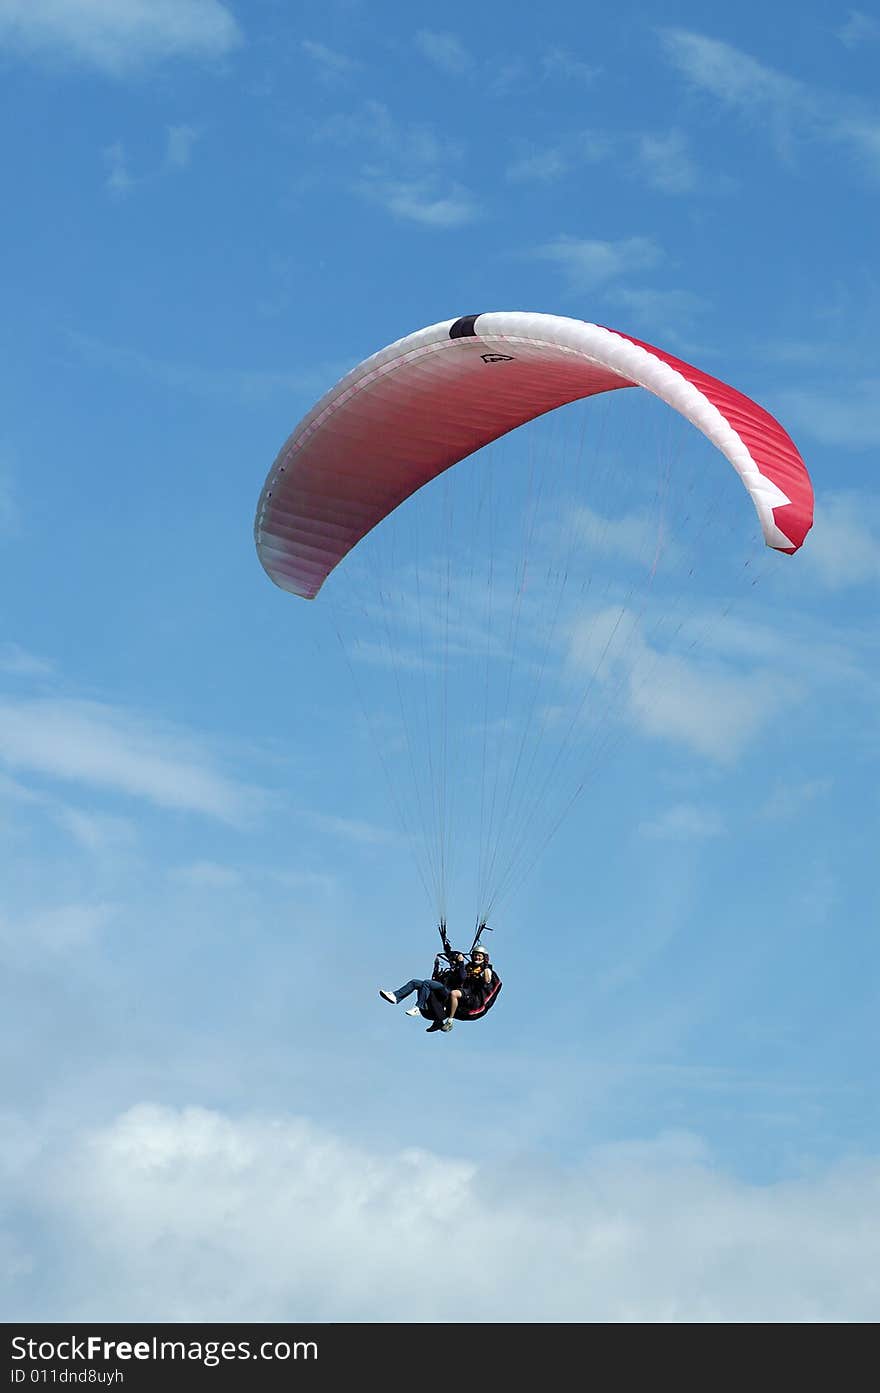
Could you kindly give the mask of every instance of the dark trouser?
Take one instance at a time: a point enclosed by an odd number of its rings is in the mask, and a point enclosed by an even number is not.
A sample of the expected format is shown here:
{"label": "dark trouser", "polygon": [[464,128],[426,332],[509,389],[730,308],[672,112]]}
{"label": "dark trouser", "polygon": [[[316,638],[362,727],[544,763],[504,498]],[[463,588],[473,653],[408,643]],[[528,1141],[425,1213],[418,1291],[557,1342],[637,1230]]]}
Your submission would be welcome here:
{"label": "dark trouser", "polygon": [[[393,993],[399,1003],[413,992],[417,992],[417,1003],[420,1010],[429,1009],[433,1017],[434,1011],[431,1003],[437,1000],[438,1006],[445,1006],[448,999],[448,990],[441,982],[431,979],[412,979]],[[445,1019],[445,1013],[440,1018]]]}

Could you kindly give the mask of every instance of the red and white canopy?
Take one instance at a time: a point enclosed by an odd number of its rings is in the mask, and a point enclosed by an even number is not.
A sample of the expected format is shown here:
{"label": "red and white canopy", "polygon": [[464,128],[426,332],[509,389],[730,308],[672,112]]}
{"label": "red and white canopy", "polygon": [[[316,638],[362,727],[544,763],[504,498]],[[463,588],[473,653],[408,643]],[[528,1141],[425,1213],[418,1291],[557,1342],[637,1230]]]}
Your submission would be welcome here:
{"label": "red and white canopy", "polygon": [[413,492],[463,458],[520,425],[566,403],[610,390],[638,385],[668,403],[713,442],[739,474],[754,503],[767,545],[790,554],[800,547],[812,523],[813,495],[807,470],[789,435],[767,411],[733,388],[661,350],[615,330],[573,319],[537,313],[497,312],[444,321],[407,336],[365,360],[330,390],[302,420],[279,453],[262,490],[255,521],[255,538],[261,565],[282,589],[312,599],[335,566],[369,532]]}

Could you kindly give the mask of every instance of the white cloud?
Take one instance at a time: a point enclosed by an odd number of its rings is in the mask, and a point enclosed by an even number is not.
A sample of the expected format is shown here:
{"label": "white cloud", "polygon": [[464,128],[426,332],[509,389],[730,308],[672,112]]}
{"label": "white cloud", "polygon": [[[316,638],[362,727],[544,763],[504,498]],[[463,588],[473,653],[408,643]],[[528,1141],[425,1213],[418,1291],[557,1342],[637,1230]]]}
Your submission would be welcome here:
{"label": "white cloud", "polygon": [[136,841],[136,829],[127,819],[89,812],[53,801],[49,805],[55,819],[73,838],[81,846],[91,853],[104,853],[112,851],[115,855]]}
{"label": "white cloud", "polygon": [[853,48],[867,42],[875,42],[880,40],[880,20],[876,16],[868,15],[858,10],[850,10],[846,22],[837,32],[837,36],[845,46]]}
{"label": "white cloud", "polygon": [[336,114],[315,125],[315,138],[321,142],[328,142],[343,148],[351,147],[367,152],[372,159],[382,159],[415,175],[424,172],[426,166],[432,167],[458,159],[462,153],[459,143],[437,133],[433,127],[417,122],[402,122],[396,119],[385,103],[370,99],[354,112]]}
{"label": "white cloud", "polygon": [[55,60],[78,61],[114,75],[170,58],[212,59],[224,56],[241,42],[241,34],[231,10],[219,0],[0,0],[0,44],[21,52],[43,54]]}
{"label": "white cloud", "polygon": [[303,812],[302,817],[315,827],[332,835],[348,840],[367,845],[385,844],[397,840],[396,835],[387,828],[360,820],[309,812]]}
{"label": "white cloud", "polygon": [[513,182],[536,183],[553,183],[568,173],[571,168],[571,159],[561,148],[551,147],[541,150],[534,150],[518,158],[507,169],[507,178]]}
{"label": "white cloud", "polygon": [[0,537],[13,535],[17,532],[20,520],[20,514],[13,485],[11,461],[5,448],[0,447]]}
{"label": "white cloud", "polygon": [[31,958],[40,954],[62,955],[85,948],[94,943],[103,927],[113,918],[117,911],[116,906],[105,904],[79,904],[73,903],[35,912],[22,921],[0,916],[0,942],[5,954],[14,959],[24,956]]}
{"label": "white cloud", "polygon": [[663,30],[663,44],[670,61],[696,88],[715,97],[718,101],[750,119],[761,130],[770,133],[780,154],[788,157],[799,142],[807,139],[845,146],[875,174],[880,173],[880,121],[873,110],[861,106],[847,96],[812,87],[762,63],[731,44],[680,28]]}
{"label": "white cloud", "polygon": [[426,225],[443,228],[462,226],[480,216],[479,205],[467,189],[442,175],[442,166],[458,160],[463,152],[458,144],[440,135],[432,128],[417,122],[403,123],[396,119],[384,103],[369,101],[356,113],[335,115],[315,128],[315,139],[353,150],[367,158],[354,185],[358,193],[383,207],[394,216]]}
{"label": "white cloud", "polygon": [[681,840],[688,841],[708,839],[721,835],[724,829],[723,821],[716,810],[691,804],[677,804],[665,810],[653,818],[641,823],[639,829],[644,835],[661,840]]}
{"label": "white cloud", "polygon": [[92,702],[49,698],[19,701],[0,700],[0,758],[13,768],[108,789],[165,807],[200,813],[235,823],[255,807],[256,793],[228,780],[216,770],[197,739],[119,708]]}
{"label": "white cloud", "polygon": [[171,873],[173,879],[200,889],[213,890],[226,890],[239,886],[242,882],[241,874],[227,866],[208,861],[199,861],[189,865],[176,868]]}
{"label": "white cloud", "polygon": [[688,329],[694,324],[695,320],[710,308],[709,302],[692,291],[672,288],[661,290],[646,288],[616,287],[608,293],[612,301],[623,305],[637,316],[640,322],[652,329],[656,328],[670,338],[675,338],[677,330]]}
{"label": "white cloud", "polygon": [[16,643],[8,642],[0,645],[0,670],[8,675],[38,678],[49,676],[53,670],[53,663],[29,652]]}
{"label": "white cloud", "polygon": [[771,821],[787,821],[797,816],[816,800],[830,791],[832,785],[830,779],[820,778],[809,780],[802,780],[791,784],[777,783],[758,810],[758,817]]}
{"label": "white cloud", "polygon": [[467,190],[457,185],[441,188],[433,180],[399,180],[387,178],[378,173],[370,172],[361,185],[362,192],[383,206],[394,216],[429,226],[444,228],[458,227],[474,221],[480,214],[480,208]]}
{"label": "white cloud", "polygon": [[669,194],[682,194],[692,191],[697,183],[697,169],[689,151],[687,139],[681,132],[673,131],[666,134],[642,134],[637,141],[637,153],[640,166],[651,186]]}
{"label": "white cloud", "polygon": [[415,40],[416,46],[423,56],[440,70],[455,76],[461,76],[471,71],[474,66],[474,59],[456,35],[446,32],[440,32],[422,29],[418,32]]}
{"label": "white cloud", "polygon": [[[5,1191],[38,1213],[45,1210],[69,1238],[63,1278],[44,1244],[18,1256],[37,1270],[41,1319],[284,1320],[380,1322],[519,1321],[703,1322],[872,1320],[876,1313],[876,1272],[880,1257],[880,1222],[873,1199],[880,1177],[876,1160],[843,1163],[807,1178],[756,1186],[722,1173],[700,1139],[684,1132],[598,1149],[566,1167],[507,1164],[501,1173],[423,1149],[386,1153],[353,1143],[302,1118],[231,1118],[215,1111],[140,1104],[95,1131],[38,1148],[28,1135],[7,1154]],[[455,1282],[437,1282],[435,1255],[448,1247],[450,1214],[468,1214],[467,1243],[480,1261],[457,1263]],[[26,1318],[23,1289],[14,1285],[4,1305],[10,1318]]]}
{"label": "white cloud", "polygon": [[37,791],[0,773],[0,805],[4,801],[41,809],[80,846],[92,853],[112,852],[116,855],[136,841],[136,828],[126,819],[80,808],[41,791]]}
{"label": "white cloud", "polygon": [[562,46],[553,46],[545,51],[541,59],[541,66],[545,77],[555,80],[562,79],[571,80],[584,84],[589,84],[600,74],[601,68],[587,64]]}
{"label": "white cloud", "polygon": [[166,167],[176,170],[180,170],[188,167],[191,161],[193,148],[200,137],[200,132],[195,127],[185,124],[167,127],[166,138]]}
{"label": "white cloud", "polygon": [[125,196],[133,186],[135,181],[129,172],[125,150],[121,141],[117,141],[104,150],[104,159],[107,170],[106,186],[111,193],[117,196]]}
{"label": "white cloud", "polygon": [[66,340],[80,357],[104,370],[157,383],[164,388],[186,392],[198,397],[234,396],[244,401],[259,401],[274,393],[304,392],[316,395],[325,390],[349,367],[350,363],[312,366],[294,371],[249,369],[214,369],[198,364],[155,358],[124,345],[109,343],[81,333],[67,331]]}
{"label": "white cloud", "polygon": [[360,67],[356,61],[341,53],[321,43],[310,40],[303,40],[301,46],[315,66],[323,82],[333,84],[348,77]]}
{"label": "white cloud", "polygon": [[[657,546],[663,521],[647,510],[632,512],[615,518],[601,514],[585,505],[577,505],[571,511],[571,521],[575,534],[592,555],[613,555],[642,564],[648,549]],[[667,542],[665,553],[672,560],[672,544]]]}
{"label": "white cloud", "polygon": [[857,381],[837,391],[829,391],[822,387],[810,389],[790,389],[779,393],[780,407],[790,419],[823,443],[854,448],[870,448],[880,444],[880,379],[875,378]]}
{"label": "white cloud", "polygon": [[614,158],[617,170],[627,177],[635,177],[652,188],[671,195],[687,194],[697,186],[699,172],[688,146],[687,138],[679,131],[661,133],[654,131],[611,135],[597,130],[583,130],[562,137],[547,147],[526,147],[506,171],[507,179],[516,182],[550,183],[575,174],[585,166]]}
{"label": "white cloud", "polygon": [[824,584],[833,589],[880,582],[880,497],[851,491],[819,496],[816,505],[816,520],[804,551],[804,567],[818,575]]}
{"label": "white cloud", "polygon": [[610,241],[562,235],[538,247],[533,254],[538,259],[547,261],[557,266],[566,276],[572,290],[591,290],[620,277],[656,267],[664,260],[662,251],[652,239],[644,237],[633,237],[617,241]]}
{"label": "white cloud", "polygon": [[704,636],[704,650],[700,658],[657,649],[646,640],[639,615],[623,606],[613,606],[578,620],[569,632],[569,661],[611,692],[619,713],[645,735],[672,741],[714,761],[725,762],[734,759],[799,692],[794,682],[768,669],[744,670],[709,650],[709,636]]}

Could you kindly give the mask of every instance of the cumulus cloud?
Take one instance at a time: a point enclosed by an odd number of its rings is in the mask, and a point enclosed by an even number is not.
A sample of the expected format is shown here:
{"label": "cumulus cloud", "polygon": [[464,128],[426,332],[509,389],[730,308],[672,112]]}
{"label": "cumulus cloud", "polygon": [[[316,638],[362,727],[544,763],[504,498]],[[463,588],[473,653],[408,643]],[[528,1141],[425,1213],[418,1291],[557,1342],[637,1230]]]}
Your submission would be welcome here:
{"label": "cumulus cloud", "polygon": [[[872,1159],[833,1167],[809,1179],[756,1186],[723,1174],[698,1137],[685,1133],[597,1149],[567,1169],[510,1164],[485,1176],[476,1164],[421,1148],[388,1153],[349,1141],[302,1118],[235,1118],[199,1107],[179,1109],[141,1103],[103,1127],[39,1149],[28,1135],[7,1150],[5,1188],[70,1235],[61,1269],[44,1243],[18,1254],[38,1276],[40,1312],[32,1312],[17,1282],[4,1304],[10,1318],[215,1320],[392,1321],[851,1321],[875,1317],[880,1228],[874,1198],[880,1171]],[[469,1213],[468,1241],[480,1260],[456,1265],[456,1282],[436,1282],[436,1255],[448,1242],[449,1214]]]}
{"label": "cumulus cloud", "polygon": [[212,59],[224,56],[241,42],[241,33],[231,10],[219,0],[85,0],[0,0],[0,46],[57,60],[79,62],[116,76],[131,70],[171,58]]}
{"label": "cumulus cloud", "polygon": [[26,770],[52,778],[83,783],[146,800],[163,807],[196,812],[235,823],[253,809],[257,801],[255,792],[234,783],[217,771],[198,739],[123,709],[98,703],[55,698],[0,700],[0,759],[13,769]]}

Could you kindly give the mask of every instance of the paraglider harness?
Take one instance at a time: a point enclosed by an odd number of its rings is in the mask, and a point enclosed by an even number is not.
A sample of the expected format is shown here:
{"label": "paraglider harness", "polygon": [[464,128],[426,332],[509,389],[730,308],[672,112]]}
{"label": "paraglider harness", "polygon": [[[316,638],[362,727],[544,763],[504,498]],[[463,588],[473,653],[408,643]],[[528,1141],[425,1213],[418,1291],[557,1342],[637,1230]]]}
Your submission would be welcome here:
{"label": "paraglider harness", "polygon": [[[472,958],[476,951],[486,952],[486,966],[492,970],[492,981],[487,991],[473,999],[467,989],[468,977],[482,976],[483,968],[476,972],[470,964],[461,984],[464,988],[455,1021],[475,1021],[485,1016],[494,1004],[503,984],[491,966],[489,955],[479,942],[484,931],[493,931],[482,921],[478,926],[469,952],[466,956]],[[451,970],[454,966],[453,960],[455,953],[448,941],[445,920],[440,920],[439,928],[443,949],[435,957],[432,978],[442,981],[447,969],[441,969],[441,963],[445,962]],[[432,1013],[426,1008],[420,1013],[427,1019],[432,1019]]]}

